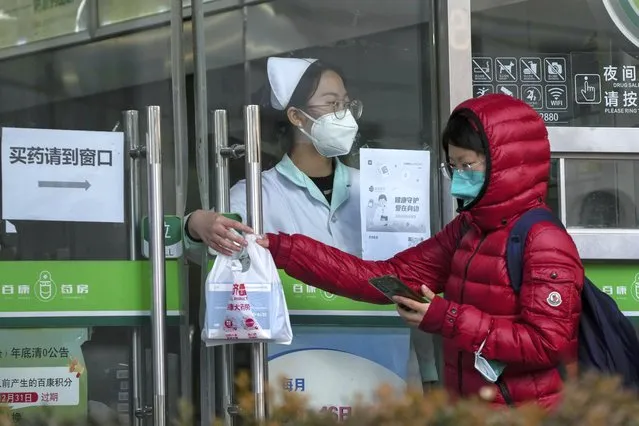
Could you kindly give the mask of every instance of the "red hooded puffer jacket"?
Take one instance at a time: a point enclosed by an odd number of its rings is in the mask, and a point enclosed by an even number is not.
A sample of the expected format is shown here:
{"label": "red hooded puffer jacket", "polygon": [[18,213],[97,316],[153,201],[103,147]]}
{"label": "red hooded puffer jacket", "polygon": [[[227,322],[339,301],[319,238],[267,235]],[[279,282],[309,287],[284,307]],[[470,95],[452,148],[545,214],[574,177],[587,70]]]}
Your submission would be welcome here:
{"label": "red hooded puffer jacket", "polygon": [[[507,363],[502,378],[515,403],[534,401],[550,409],[559,401],[562,382],[557,366],[576,359],[578,323],[581,308],[580,295],[584,278],[583,268],[573,241],[565,231],[549,223],[541,223],[534,226],[528,236],[524,257],[523,283],[519,296],[510,288],[505,260],[506,240],[515,221],[527,210],[545,205],[549,173],[550,149],[545,126],[539,115],[525,103],[505,95],[488,95],[462,103],[453,114],[464,114],[474,122],[489,149],[485,184],[478,198],[461,210],[459,215],[434,237],[385,261],[364,261],[300,235],[269,235],[270,249],[278,266],[297,279],[336,294],[373,303],[389,303],[368,281],[372,277],[393,274],[417,291],[422,283],[437,293],[445,293],[445,298],[435,297],[420,326],[426,332],[441,334],[444,338],[445,386],[456,395],[471,396],[488,384],[474,368],[474,353],[485,339],[482,356]],[[497,390],[496,403],[505,403],[501,391]],[[550,303],[550,294],[556,292],[561,296],[559,305],[555,296]]]}

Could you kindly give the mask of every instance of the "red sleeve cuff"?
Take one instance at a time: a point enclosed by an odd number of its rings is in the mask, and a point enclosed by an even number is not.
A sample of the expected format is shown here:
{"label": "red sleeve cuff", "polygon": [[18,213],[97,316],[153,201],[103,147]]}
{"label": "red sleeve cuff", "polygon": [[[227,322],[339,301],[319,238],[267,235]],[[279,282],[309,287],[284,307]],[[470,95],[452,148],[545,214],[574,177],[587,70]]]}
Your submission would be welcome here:
{"label": "red sleeve cuff", "polygon": [[440,334],[445,337],[449,337],[452,333],[458,312],[458,308],[457,304],[451,302],[437,295],[432,301],[428,310],[419,327],[422,331],[433,334]]}
{"label": "red sleeve cuff", "polygon": [[268,233],[267,235],[269,243],[269,250],[278,269],[285,269],[288,263],[292,246],[291,236],[284,234],[274,234]]}
{"label": "red sleeve cuff", "polygon": [[273,258],[276,259],[279,251],[280,240],[278,234],[277,234],[268,233],[264,235],[267,237],[268,241],[268,249],[270,252]]}

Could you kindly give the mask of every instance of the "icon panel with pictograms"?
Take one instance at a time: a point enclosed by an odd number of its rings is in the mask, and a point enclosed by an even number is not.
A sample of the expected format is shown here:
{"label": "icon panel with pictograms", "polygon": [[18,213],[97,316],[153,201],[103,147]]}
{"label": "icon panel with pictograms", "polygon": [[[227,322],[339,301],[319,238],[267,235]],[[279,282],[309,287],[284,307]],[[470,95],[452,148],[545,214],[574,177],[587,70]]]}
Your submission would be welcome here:
{"label": "icon panel with pictograms", "polygon": [[[494,93],[503,94],[521,99],[537,111],[548,124],[568,123],[572,115],[571,82],[571,68],[570,55],[553,54],[534,54],[517,56],[513,55],[478,55],[473,58],[473,97],[479,97]],[[589,85],[595,83],[592,78],[586,88],[588,98],[592,95],[593,88]],[[601,96],[601,90],[595,86],[595,97]]]}

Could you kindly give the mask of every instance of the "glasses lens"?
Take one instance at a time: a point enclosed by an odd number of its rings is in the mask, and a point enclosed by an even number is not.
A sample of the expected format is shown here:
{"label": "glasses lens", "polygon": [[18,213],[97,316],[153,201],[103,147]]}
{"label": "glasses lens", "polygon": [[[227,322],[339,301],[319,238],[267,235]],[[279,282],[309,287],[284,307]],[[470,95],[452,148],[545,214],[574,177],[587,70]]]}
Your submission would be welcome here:
{"label": "glasses lens", "polygon": [[358,100],[354,100],[349,102],[345,102],[335,103],[334,108],[334,113],[337,119],[343,119],[346,115],[346,110],[350,111],[353,116],[356,120],[360,118],[362,114],[363,108],[362,102]]}
{"label": "glasses lens", "polygon": [[355,119],[359,119],[362,115],[363,111],[363,105],[361,101],[357,100],[354,100],[350,102],[349,108],[352,114]]}

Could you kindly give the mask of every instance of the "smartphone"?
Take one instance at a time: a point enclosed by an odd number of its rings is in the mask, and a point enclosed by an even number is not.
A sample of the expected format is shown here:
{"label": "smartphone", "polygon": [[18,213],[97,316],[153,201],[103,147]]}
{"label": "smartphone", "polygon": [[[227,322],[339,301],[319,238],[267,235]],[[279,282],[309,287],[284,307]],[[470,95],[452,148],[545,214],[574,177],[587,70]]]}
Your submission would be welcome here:
{"label": "smartphone", "polygon": [[[395,276],[388,275],[386,276],[378,277],[370,279],[369,283],[391,300],[395,296],[401,296],[423,303],[428,301],[425,297],[421,296],[410,288]],[[411,312],[412,310],[405,306],[400,304],[400,307],[405,310]]]}

